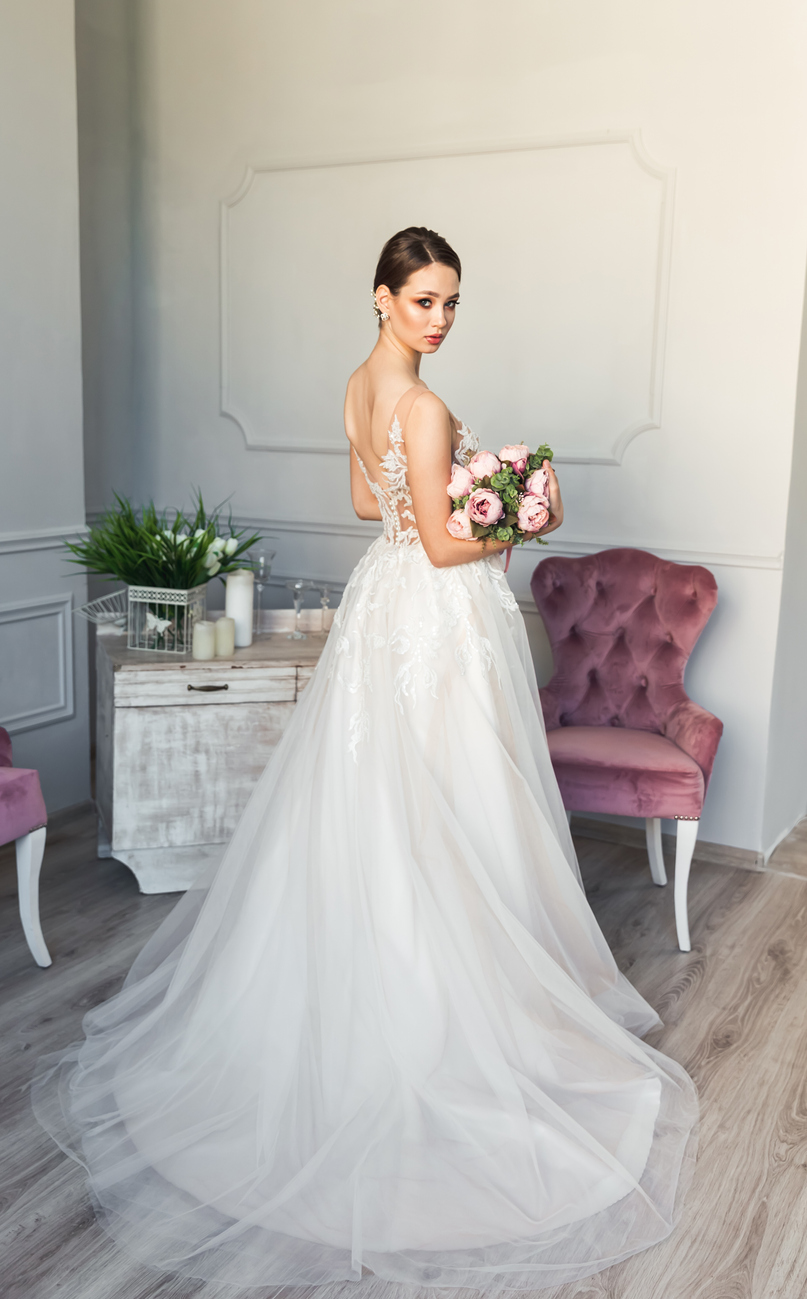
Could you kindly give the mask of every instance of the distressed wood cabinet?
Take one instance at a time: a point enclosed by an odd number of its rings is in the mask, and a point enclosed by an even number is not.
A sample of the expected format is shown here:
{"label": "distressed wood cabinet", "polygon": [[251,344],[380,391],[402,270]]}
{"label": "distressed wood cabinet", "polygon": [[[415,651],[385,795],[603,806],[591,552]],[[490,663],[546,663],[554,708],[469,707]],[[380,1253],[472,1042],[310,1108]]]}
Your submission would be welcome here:
{"label": "distressed wood cabinet", "polygon": [[113,857],[131,868],[143,893],[169,892],[188,888],[201,869],[220,859],[249,796],[317,663],[328,633],[317,632],[298,642],[281,633],[258,636],[250,647],[236,650],[232,658],[200,662],[166,654],[146,654],[127,650],[122,636],[97,637],[97,736],[96,799],[99,815],[99,857]]}

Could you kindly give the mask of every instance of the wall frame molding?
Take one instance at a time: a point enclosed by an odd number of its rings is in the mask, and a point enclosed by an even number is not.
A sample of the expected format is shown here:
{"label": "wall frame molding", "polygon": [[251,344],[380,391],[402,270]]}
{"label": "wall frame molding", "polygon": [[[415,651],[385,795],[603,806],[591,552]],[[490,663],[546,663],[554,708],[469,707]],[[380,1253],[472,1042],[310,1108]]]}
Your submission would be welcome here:
{"label": "wall frame molding", "polygon": [[86,535],[88,530],[86,524],[76,524],[58,528],[43,528],[14,532],[0,532],[0,555],[24,553],[43,550],[57,550],[63,548],[65,540],[74,541]]}
{"label": "wall frame molding", "polygon": [[20,600],[0,605],[0,636],[4,627],[13,622],[30,621],[57,616],[56,702],[5,715],[0,722],[12,734],[70,719],[75,715],[73,675],[72,594],[43,597]]}
{"label": "wall frame molding", "polygon": [[[590,554],[603,550],[628,546],[632,548],[645,550],[663,559],[675,562],[754,569],[781,570],[783,566],[783,552],[773,555],[679,549],[673,549],[644,541],[633,542],[565,537],[550,541],[551,548],[535,550],[536,559],[546,557],[550,554],[572,557]],[[233,522],[236,527],[260,532],[303,534],[365,538],[369,541],[381,533],[381,523],[373,521],[340,522],[334,521],[321,521],[311,524],[297,520],[271,519],[233,515]]]}
{"label": "wall frame molding", "polygon": [[566,539],[552,544],[552,553],[566,557],[574,557],[595,553],[602,550],[628,547],[647,551],[661,559],[679,563],[734,567],[749,569],[781,570],[783,566],[783,552],[776,555],[758,555],[724,552],[700,551],[660,547],[649,542],[598,541]]}
{"label": "wall frame molding", "polygon": [[231,390],[231,348],[230,329],[231,309],[228,278],[230,261],[230,213],[247,197],[257,176],[263,173],[370,165],[412,161],[594,146],[627,145],[636,164],[661,184],[660,218],[657,245],[650,373],[647,414],[620,431],[614,439],[610,455],[556,455],[557,463],[620,465],[627,447],[640,433],[661,428],[663,385],[673,233],[675,169],[656,162],[647,152],[638,129],[536,137],[423,145],[375,154],[368,153],[281,157],[268,160],[260,165],[247,165],[239,186],[220,205],[220,414],[238,426],[248,450],[347,455],[350,447],[324,439],[260,438]]}
{"label": "wall frame molding", "polygon": [[[757,554],[670,548],[647,541],[632,542],[598,539],[564,537],[551,541],[551,549],[541,550],[541,559],[551,554],[572,557],[596,553],[602,550],[628,546],[647,551],[662,559],[683,563],[777,571],[783,568],[783,551],[776,554]],[[233,514],[233,523],[236,528],[271,534],[305,535],[364,539],[368,543],[383,530],[380,522],[359,520],[351,521],[321,520],[309,523],[301,520],[259,517]],[[87,514],[87,526],[93,526],[104,512],[99,510]]]}

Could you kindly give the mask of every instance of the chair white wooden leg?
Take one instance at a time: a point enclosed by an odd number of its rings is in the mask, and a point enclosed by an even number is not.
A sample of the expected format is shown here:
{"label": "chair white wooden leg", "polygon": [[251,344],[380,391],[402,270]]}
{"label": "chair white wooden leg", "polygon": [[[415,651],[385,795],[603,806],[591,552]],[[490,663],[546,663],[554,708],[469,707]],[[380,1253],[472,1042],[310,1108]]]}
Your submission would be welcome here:
{"label": "chair white wooden leg", "polygon": [[39,879],[46,838],[46,827],[41,827],[15,840],[16,852],[19,906],[23,929],[28,945],[37,964],[42,967],[50,966],[52,961],[45,942],[39,919]]}
{"label": "chair white wooden leg", "polygon": [[666,885],[667,878],[663,854],[661,832],[661,818],[646,818],[646,841],[652,879],[658,885]]}
{"label": "chair white wooden leg", "polygon": [[691,863],[699,828],[699,820],[695,818],[676,818],[677,822],[674,891],[674,900],[677,936],[680,950],[685,951],[691,950],[687,906],[687,895],[688,881]]}

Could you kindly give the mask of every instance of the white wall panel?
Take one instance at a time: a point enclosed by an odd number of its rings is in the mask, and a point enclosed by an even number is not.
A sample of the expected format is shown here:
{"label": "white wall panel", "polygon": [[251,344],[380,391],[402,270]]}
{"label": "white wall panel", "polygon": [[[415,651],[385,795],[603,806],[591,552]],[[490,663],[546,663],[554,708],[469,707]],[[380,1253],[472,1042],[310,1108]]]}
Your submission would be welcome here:
{"label": "white wall panel", "polygon": [[0,722],[11,734],[71,718],[74,714],[73,668],[71,612],[73,597],[61,595],[45,598],[36,598],[0,605]]}
{"label": "white wall panel", "polygon": [[86,581],[81,573],[62,564],[62,539],[82,528],[84,518],[75,43],[74,0],[2,0],[0,17],[0,360],[0,722],[12,732],[14,764],[38,769],[49,812],[90,797],[85,623],[74,622],[70,609],[85,599]]}
{"label": "white wall panel", "polygon": [[[285,7],[245,0],[78,0],[96,35],[113,9],[121,21],[95,56],[95,100],[85,122],[84,200],[96,230],[123,231],[116,166],[133,149],[134,379],[129,383],[117,301],[102,285],[117,282],[120,251],[113,238],[88,241],[97,275],[85,285],[85,324],[98,364],[99,427],[119,429],[93,470],[101,507],[121,487],[179,505],[198,483],[209,501],[229,497],[238,516],[274,520],[280,574],[345,579],[369,540],[352,516],[340,419],[345,381],[374,345],[371,277],[382,240],[403,224],[429,224],[451,239],[463,260],[462,306],[447,346],[424,362],[421,375],[486,442],[547,436],[559,454],[567,518],[551,549],[570,554],[629,544],[716,569],[721,603],[694,656],[688,679],[693,695],[727,723],[703,829],[706,838],[755,850],[763,848],[763,803],[791,758],[789,803],[807,782],[802,753],[785,736],[765,772],[786,528],[807,234],[807,99],[804,95],[807,7],[780,0],[763,5],[633,0],[500,0],[498,4],[412,0],[405,10],[373,0],[311,0]],[[513,587],[524,598],[536,551],[512,557]],[[800,660],[796,620],[784,618],[795,671]],[[124,40],[123,12],[133,13],[134,60]],[[131,124],[120,123],[123,87],[132,89]],[[630,155],[629,137],[640,137],[650,161]],[[227,351],[223,418],[220,381],[222,337]],[[297,454],[306,443],[343,454]],[[651,230],[658,278],[650,292]]]}
{"label": "white wall panel", "polygon": [[[346,377],[355,363],[355,343],[366,323],[374,255],[390,232],[428,219],[435,229],[449,231],[464,260],[461,348],[442,357],[441,391],[454,410],[474,409],[478,429],[497,443],[505,426],[510,440],[551,441],[559,461],[617,463],[635,434],[659,426],[671,224],[672,172],[652,163],[635,137],[609,137],[463,150],[459,154],[248,170],[244,183],[222,209],[222,410],[239,424],[250,448],[347,452],[340,415]],[[316,383],[310,381],[311,348],[317,357]]]}

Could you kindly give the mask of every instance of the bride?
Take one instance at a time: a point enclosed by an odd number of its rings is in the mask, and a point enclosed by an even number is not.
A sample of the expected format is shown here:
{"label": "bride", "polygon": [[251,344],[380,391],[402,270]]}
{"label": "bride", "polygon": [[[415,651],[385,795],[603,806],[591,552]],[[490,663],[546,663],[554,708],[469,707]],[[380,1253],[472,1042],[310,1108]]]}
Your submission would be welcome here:
{"label": "bride", "polygon": [[[167,1271],[249,1287],[353,1282],[358,1289],[442,1287],[538,1290],[586,1277],[660,1241],[672,1231],[696,1155],[698,1103],[694,1084],[681,1066],[639,1039],[662,1020],[620,972],[588,905],[550,759],[524,623],[504,575],[500,543],[458,540],[448,534],[450,464],[467,462],[478,442],[419,378],[420,358],[441,348],[457,313],[461,262],[443,238],[424,228],[409,228],[384,245],[374,283],[379,342],[348,383],[345,411],[354,507],[361,518],[382,518],[385,527],[350,576],[319,664],[247,807],[220,866],[186,893],[135,961],[120,993],[85,1016],[85,1042],[39,1062],[33,1094],[38,1117],[68,1153],[84,1165],[97,1214],[104,1227],[142,1261]],[[561,494],[551,469],[550,533],[562,520]]]}

